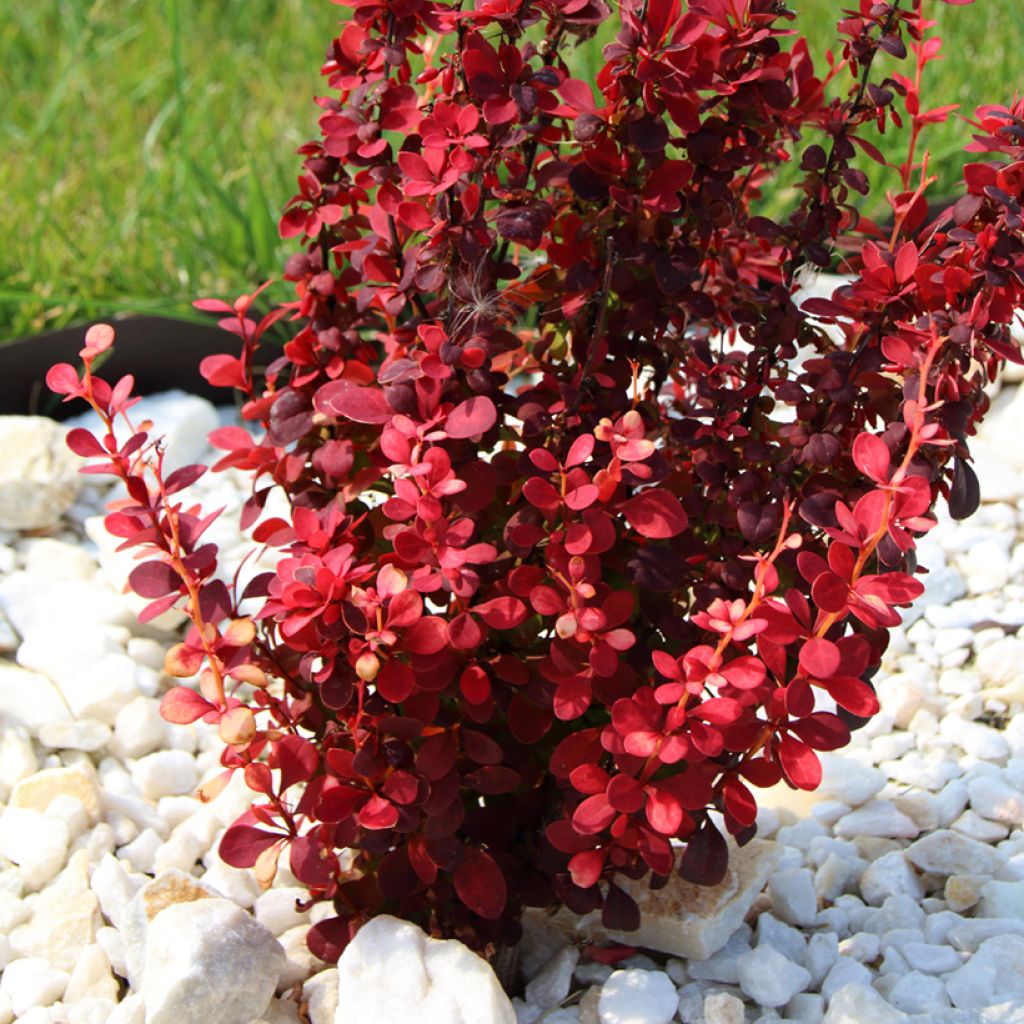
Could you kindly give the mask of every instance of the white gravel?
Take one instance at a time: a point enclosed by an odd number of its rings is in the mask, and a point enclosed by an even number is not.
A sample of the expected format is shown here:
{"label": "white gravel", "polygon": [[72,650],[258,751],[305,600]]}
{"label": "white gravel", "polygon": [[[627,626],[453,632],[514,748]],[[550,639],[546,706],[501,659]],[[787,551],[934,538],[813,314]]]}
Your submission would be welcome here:
{"label": "white gravel", "polygon": [[[984,503],[975,518],[959,525],[945,519],[921,544],[920,561],[931,568],[926,594],[894,635],[876,683],[883,709],[846,750],[824,756],[823,788],[804,805],[770,793],[759,816],[759,835],[779,843],[778,867],[724,947],[700,962],[646,950],[612,967],[591,961],[561,935],[531,936],[522,949],[525,988],[507,1009],[519,1024],[747,1024],[790,1020],[818,1024],[965,1022],[1024,1024],[1024,455],[1024,393],[1014,387],[997,396],[992,419],[972,445],[978,457]],[[338,995],[339,974],[304,949],[304,932],[325,908],[296,912],[301,889],[284,865],[271,891],[262,892],[250,873],[222,865],[214,852],[221,832],[248,804],[241,778],[208,805],[194,798],[195,787],[219,772],[220,741],[207,725],[168,728],[159,716],[162,652],[174,639],[175,616],[141,628],[133,619],[139,605],[120,591],[130,567],[97,527],[105,492],[91,477],[46,536],[0,528],[0,1023],[143,1024],[143,1020],[183,1020],[181,1006],[219,984],[207,948],[232,949],[242,998],[209,1002],[211,1024],[298,1024],[303,1003],[313,1024],[357,1024]],[[172,458],[190,462],[202,453],[201,432],[218,420],[213,407],[180,397],[161,400],[154,418],[172,431]],[[204,476],[191,490],[197,500],[237,508],[243,482],[227,473]],[[155,931],[126,910],[145,884],[169,895],[154,914]],[[216,526],[228,573],[244,542],[224,519]],[[489,1007],[479,1024],[510,1020],[489,988]],[[342,987],[371,969],[367,960],[342,971]],[[371,970],[388,974],[386,943],[375,952]],[[216,915],[178,909],[198,899],[217,907]],[[139,965],[129,985],[126,957]]]}

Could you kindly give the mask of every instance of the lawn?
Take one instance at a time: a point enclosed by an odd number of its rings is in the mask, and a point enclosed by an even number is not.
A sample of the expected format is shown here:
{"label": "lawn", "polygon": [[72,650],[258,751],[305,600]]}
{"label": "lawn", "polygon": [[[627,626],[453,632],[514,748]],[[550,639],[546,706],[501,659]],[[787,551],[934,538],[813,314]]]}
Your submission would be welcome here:
{"label": "lawn", "polygon": [[[319,61],[344,9],[321,0],[36,0],[9,6],[0,25],[0,225],[0,340],[127,309],[187,314],[191,298],[210,294],[231,295],[277,273],[285,251],[276,236],[276,212],[294,190],[295,148],[315,130]],[[1019,0],[981,0],[972,7],[950,7],[934,2],[946,42],[946,62],[931,67],[934,105],[959,102],[967,112],[980,102],[1005,102],[1024,81],[1024,4]],[[836,0],[789,0],[821,55],[828,44]],[[968,126],[954,120],[933,134],[932,147],[945,180],[955,181],[958,151],[969,138]],[[784,188],[772,199],[782,209],[789,197]],[[592,65],[597,54],[581,55],[580,70]]]}

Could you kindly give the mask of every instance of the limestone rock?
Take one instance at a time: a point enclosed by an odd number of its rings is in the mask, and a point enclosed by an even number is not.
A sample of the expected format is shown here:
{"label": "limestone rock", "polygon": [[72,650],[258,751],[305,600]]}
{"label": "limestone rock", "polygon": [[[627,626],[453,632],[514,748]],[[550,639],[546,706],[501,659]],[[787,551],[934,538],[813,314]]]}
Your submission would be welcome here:
{"label": "limestone rock", "polygon": [[66,869],[35,898],[31,919],[13,930],[10,937],[13,946],[24,957],[42,957],[60,970],[71,972],[85,949],[94,942],[97,930],[102,924],[98,901],[88,885],[88,856],[85,850],[80,850],[72,856]]}
{"label": "limestone rock", "polygon": [[88,815],[90,824],[96,824],[100,817],[100,792],[96,772],[91,764],[83,761],[67,767],[45,769],[18,783],[13,790],[10,802],[11,806],[29,808],[39,811],[45,811],[53,800],[60,796],[76,797],[82,804]]}
{"label": "limestone rock", "polygon": [[149,928],[154,919],[165,909],[178,904],[219,898],[219,894],[181,871],[171,869],[142,886],[128,902],[121,915],[119,925],[129,980],[137,987],[145,963]]}
{"label": "limestone rock", "polygon": [[717,886],[700,886],[684,881],[674,872],[663,889],[651,891],[645,878],[639,882],[622,881],[623,888],[640,904],[642,924],[636,932],[617,932],[604,929],[600,922],[600,912],[593,912],[580,918],[560,910],[551,921],[568,932],[597,941],[608,940],[667,953],[687,959],[704,960],[722,948],[743,921],[780,859],[781,851],[776,842],[755,839],[740,849],[730,843],[728,868],[724,880]]}
{"label": "limestone rock", "polygon": [[338,963],[338,1007],[333,1024],[391,1024],[408,1020],[423,1024],[517,1024],[513,1008],[488,963],[456,940],[432,940],[414,925],[384,914],[366,923],[345,949]]}
{"label": "limestone rock", "polygon": [[36,810],[9,805],[0,816],[0,855],[19,866],[19,873],[25,885],[31,889],[38,889],[52,879],[65,864],[70,838],[70,831],[63,821],[48,817]]}
{"label": "limestone rock", "polygon": [[22,727],[33,736],[46,724],[71,721],[71,712],[59,691],[46,676],[0,659],[0,723]]}
{"label": "limestone rock", "polygon": [[35,1007],[49,1006],[61,997],[68,982],[68,974],[51,966],[46,960],[39,958],[24,958],[13,962],[5,969],[0,980],[0,997],[6,996],[15,1015],[21,1017]]}
{"label": "limestone rock", "polygon": [[145,1003],[147,1024],[181,1024],[185,1021],[201,1021],[205,1024],[243,1024],[262,1015],[274,994],[285,960],[284,952],[271,934],[245,911],[225,899],[211,898],[173,904],[161,910],[147,927],[144,963],[138,987]]}
{"label": "limestone rock", "polygon": [[1000,854],[991,847],[952,830],[942,829],[925,836],[911,844],[906,851],[906,857],[916,866],[923,871],[943,876],[981,873],[992,874],[997,870],[1001,862]]}
{"label": "limestone rock", "polygon": [[59,524],[61,517],[73,504],[81,488],[82,478],[78,472],[84,461],[68,449],[65,440],[67,428],[45,417],[31,416],[0,416],[0,528],[11,530],[31,530],[52,528]]}
{"label": "limestone rock", "polygon": [[310,1024],[332,1024],[338,1007],[338,969],[332,967],[315,974],[304,983],[303,990],[303,998],[306,1003]]}
{"label": "limestone rock", "polygon": [[603,985],[598,1005],[598,1013],[601,1024],[668,1024],[675,1015],[678,1005],[678,996],[675,988],[668,976],[659,972],[635,969],[616,970]]}

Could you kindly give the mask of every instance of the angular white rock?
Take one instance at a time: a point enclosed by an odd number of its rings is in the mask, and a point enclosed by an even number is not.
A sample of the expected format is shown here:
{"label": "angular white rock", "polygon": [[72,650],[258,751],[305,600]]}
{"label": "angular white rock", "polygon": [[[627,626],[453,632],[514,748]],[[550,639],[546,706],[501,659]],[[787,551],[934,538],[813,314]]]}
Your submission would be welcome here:
{"label": "angular white rock", "polygon": [[864,836],[890,838],[914,838],[920,833],[920,829],[914,821],[899,810],[889,800],[873,800],[837,821],[834,829],[835,835],[844,838],[855,838]]}
{"label": "angular white rock", "polygon": [[122,758],[140,758],[157,750],[166,738],[167,726],[160,714],[158,701],[149,697],[139,696],[122,707],[117,714],[115,721],[113,740],[110,746],[111,752],[116,756]]}
{"label": "angular white rock", "polygon": [[46,1007],[57,1001],[65,990],[70,976],[65,972],[54,968],[43,958],[23,958],[8,965],[0,979],[0,996],[6,996],[15,1014],[20,1017],[35,1007]]}
{"label": "angular white rock", "polygon": [[51,723],[71,721],[71,713],[63,697],[50,680],[43,675],[26,669],[7,661],[0,660],[0,721],[6,725],[21,726],[30,734],[35,735],[42,726]]}
{"label": "angular white rock", "polygon": [[738,981],[743,992],[755,1002],[764,1007],[776,1007],[784,1005],[795,995],[808,987],[812,978],[809,972],[769,946],[761,945],[738,958]]}
{"label": "angular white rock", "polygon": [[822,1024],[896,1024],[907,1021],[907,1015],[892,1006],[871,986],[869,981],[860,981],[847,984],[837,990],[830,996],[826,996],[829,1005]]}
{"label": "angular white rock", "polygon": [[768,890],[776,915],[789,924],[797,926],[809,926],[814,923],[817,913],[817,900],[812,873],[807,868],[792,868],[775,872],[769,879]]}
{"label": "angular white rock", "polygon": [[924,889],[919,877],[904,856],[902,851],[891,851],[871,863],[860,877],[861,894],[866,902],[871,905],[880,906],[889,896],[904,894],[920,900],[924,895]]}
{"label": "angular white rock", "polygon": [[68,449],[65,440],[68,428],[45,417],[31,416],[0,416],[0,528],[11,530],[30,530],[51,528],[59,524],[61,517],[73,504],[81,488],[83,479],[78,472],[84,461]]}
{"label": "angular white rock", "polygon": [[580,957],[579,949],[572,945],[567,945],[554,956],[526,985],[525,996],[527,1002],[545,1009],[556,1006],[568,996],[574,973]]}
{"label": "angular white rock", "polygon": [[822,793],[855,808],[879,794],[886,782],[885,774],[876,768],[862,764],[850,758],[830,753],[820,753],[819,757],[823,771],[822,783],[818,790]]}
{"label": "angular white rock", "polygon": [[1015,826],[1024,823],[1024,794],[997,777],[991,776],[978,776],[969,780],[967,784],[969,800],[972,808],[984,818],[1009,826]]}
{"label": "angular white rock", "polygon": [[1001,935],[984,941],[976,952],[963,966],[945,977],[946,989],[954,1005],[962,1009],[977,1009],[1012,1000],[1024,1001],[1024,973],[1020,970],[1024,961],[1024,937],[1017,935]]}
{"label": "angular white rock", "polygon": [[944,829],[929,834],[911,844],[906,851],[906,857],[922,871],[945,876],[957,874],[968,874],[981,873],[991,875],[997,870],[1002,861],[1001,855],[992,848],[950,829]]}
{"label": "angular white rock", "polygon": [[333,1024],[338,1005],[338,968],[329,968],[314,975],[306,981],[303,987],[303,998],[307,1005],[307,1010],[311,1024]]}
{"label": "angular white rock", "polygon": [[255,900],[254,911],[257,920],[271,931],[275,935],[279,935],[289,929],[309,922],[309,911],[300,911],[296,909],[296,900],[304,900],[308,898],[308,892],[302,888],[292,887],[278,887],[267,890]]}
{"label": "angular white rock", "polygon": [[827,1000],[831,1000],[834,995],[848,985],[863,986],[870,986],[871,980],[871,972],[862,964],[855,960],[841,956],[832,967],[821,986],[821,993]]}
{"label": "angular white rock", "polygon": [[65,823],[32,809],[9,806],[0,815],[0,854],[19,866],[22,879],[29,888],[37,889],[55,876],[64,865],[70,841],[70,831]]}
{"label": "angular white rock", "polygon": [[730,993],[724,992],[716,992],[706,996],[703,1003],[703,1014],[705,1024],[744,1024],[745,1018],[744,1005],[742,1001]]}
{"label": "angular white rock", "polygon": [[147,799],[156,800],[164,796],[190,793],[196,788],[198,777],[195,758],[186,751],[176,750],[161,750],[144,757],[137,761],[132,769],[132,780]]}
{"label": "angular white rock", "polygon": [[899,979],[889,993],[889,1001],[896,1008],[912,1014],[929,1014],[941,1011],[949,1007],[950,1003],[945,986],[940,979],[913,969]]}
{"label": "angular white rock", "polygon": [[678,993],[668,976],[659,972],[633,969],[615,971],[603,985],[598,1005],[599,1024],[669,1024],[676,1012],[678,1005]]}
{"label": "angular white rock", "polygon": [[488,963],[456,940],[439,941],[430,938],[414,925],[383,914],[366,923],[344,950],[338,964],[338,1006],[334,1024],[395,1024],[399,1021],[415,1021],[419,1024],[515,1024],[515,1012]]}
{"label": "angular white rock", "polygon": [[38,739],[43,746],[56,750],[77,750],[85,752],[92,752],[102,749],[111,737],[111,729],[106,725],[86,719],[75,721],[46,723],[39,728]]}
{"label": "angular white rock", "polygon": [[283,950],[269,931],[236,905],[219,897],[171,905],[160,911],[150,923],[146,933],[145,959],[139,986],[146,1007],[146,1024],[179,1024],[183,1021],[201,1021],[205,1024],[243,1024],[261,1015],[273,996],[286,960]]}

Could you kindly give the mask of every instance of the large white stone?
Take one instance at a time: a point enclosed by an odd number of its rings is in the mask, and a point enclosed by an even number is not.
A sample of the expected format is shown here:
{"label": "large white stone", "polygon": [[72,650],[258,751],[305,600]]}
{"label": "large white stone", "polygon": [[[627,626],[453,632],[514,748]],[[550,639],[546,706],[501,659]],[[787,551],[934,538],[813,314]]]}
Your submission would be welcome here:
{"label": "large white stone", "polygon": [[49,679],[39,673],[31,671],[7,661],[0,660],[0,722],[7,726],[21,726],[30,734],[35,735],[45,724],[71,721],[71,713],[62,695]]}
{"label": "large white stone", "polygon": [[395,1024],[399,1021],[415,1021],[419,1024],[515,1024],[515,1013],[489,964],[455,939],[442,941],[429,938],[416,925],[385,915],[369,920],[345,949],[338,963],[338,1005],[334,1024]]}
{"label": "large white stone", "polygon": [[868,981],[847,983],[828,998],[829,1005],[822,1024],[896,1024],[907,1021],[907,1015],[892,1006],[877,992],[871,987]]}
{"label": "large white stone", "polygon": [[13,930],[10,937],[12,946],[23,956],[44,958],[55,967],[70,972],[85,949],[95,941],[96,932],[102,923],[97,899],[88,886],[88,853],[80,849],[72,857],[66,869],[46,888],[35,897],[31,919]]}
{"label": "large white stone", "polygon": [[167,733],[167,724],[160,714],[158,700],[144,696],[139,696],[122,707],[116,715],[113,738],[110,748],[114,755],[121,758],[140,758],[157,750],[164,741]]}
{"label": "large white stone", "polygon": [[80,802],[91,824],[97,824],[100,814],[100,792],[96,772],[91,763],[84,760],[76,764],[44,769],[21,781],[14,787],[10,802],[12,807],[26,808],[46,812],[52,803],[62,797],[72,797]]}
{"label": "large white stone", "polygon": [[303,990],[303,998],[307,1005],[310,1024],[333,1024],[338,1006],[338,969],[333,967],[315,974],[304,983]]}
{"label": "large white stone", "polygon": [[949,829],[942,829],[924,836],[910,845],[906,851],[907,858],[922,871],[944,876],[970,874],[994,874],[1002,861],[1001,855],[991,847]]}
{"label": "large white stone", "polygon": [[525,990],[525,998],[528,1003],[545,1009],[559,1005],[569,994],[574,972],[580,957],[579,951],[575,946],[567,945],[554,956],[528,983]]}
{"label": "large white stone", "polygon": [[904,894],[919,900],[924,897],[924,889],[919,877],[910,865],[901,851],[891,851],[870,863],[859,879],[862,897],[870,905],[880,906],[889,896]]}
{"label": "large white stone", "polygon": [[167,906],[152,920],[147,930],[145,956],[139,987],[145,1004],[147,1024],[180,1024],[184,1021],[202,1021],[206,1024],[243,1024],[261,1015],[272,998],[285,963],[284,951],[271,934],[245,911],[226,899],[212,898]]}
{"label": "large white stone", "polygon": [[818,755],[822,763],[823,775],[819,792],[854,807],[858,807],[878,794],[884,786],[886,781],[885,774],[876,768],[863,764],[851,758],[831,753],[822,753]]}
{"label": "large white stone", "polygon": [[1024,937],[1017,935],[1002,935],[983,942],[974,955],[960,968],[945,977],[946,989],[954,1005],[962,1009],[977,1009],[1012,1000],[1024,1001],[1024,973],[1020,970],[1024,961]]}
{"label": "large white stone", "polygon": [[969,780],[967,785],[971,807],[984,818],[1004,825],[1015,826],[1024,823],[1024,793],[1012,787],[996,776],[982,775]]}
{"label": "large white stone", "polygon": [[144,876],[132,875],[126,870],[123,863],[111,854],[107,852],[93,870],[90,880],[90,885],[98,900],[103,916],[112,924],[117,926],[127,905],[145,881]]}
{"label": "large white stone", "polygon": [[46,960],[39,958],[23,958],[8,965],[0,979],[0,996],[6,996],[14,1013],[20,1017],[35,1007],[49,1006],[62,996],[70,976],[65,972],[52,967]]}
{"label": "large white stone", "polygon": [[70,831],[65,823],[32,809],[9,806],[0,815],[0,855],[19,866],[21,876],[27,886],[32,889],[39,888],[56,875],[64,865],[70,841]]}
{"label": "large white stone", "polygon": [[147,882],[128,900],[120,914],[117,924],[123,944],[123,953],[129,980],[137,987],[143,971],[147,954],[148,932],[153,921],[166,909],[175,905],[220,898],[219,894],[183,872],[172,869]]}
{"label": "large white stone", "polygon": [[811,981],[811,975],[805,968],[795,963],[767,945],[759,945],[757,948],[739,957],[737,966],[739,984],[743,992],[759,1005],[766,1007],[778,1007],[786,1004],[793,996],[807,988]]}
{"label": "large white stone", "polygon": [[785,870],[775,872],[769,879],[768,890],[776,915],[789,924],[797,926],[808,926],[814,923],[817,912],[817,897],[814,887],[813,875],[808,868],[790,868]]}
{"label": "large white stone", "polygon": [[191,793],[195,788],[198,780],[197,768],[195,758],[184,750],[161,750],[148,755],[136,762],[132,769],[132,780],[146,799],[157,800],[165,796]]}
{"label": "large white stone", "polygon": [[68,428],[44,417],[28,416],[0,416],[0,528],[12,530],[35,530],[55,527],[74,502],[82,486],[82,476],[78,473],[84,461],[68,449],[65,440]]}
{"label": "large white stone", "polygon": [[896,808],[892,802],[887,800],[872,800],[839,820],[835,826],[834,831],[837,836],[845,838],[855,838],[867,836],[889,838],[912,838],[920,834],[920,829],[914,821]]}
{"label": "large white stone", "polygon": [[676,1012],[678,1005],[678,993],[668,976],[660,972],[636,969],[616,970],[602,986],[598,1007],[600,1024],[669,1024]]}

